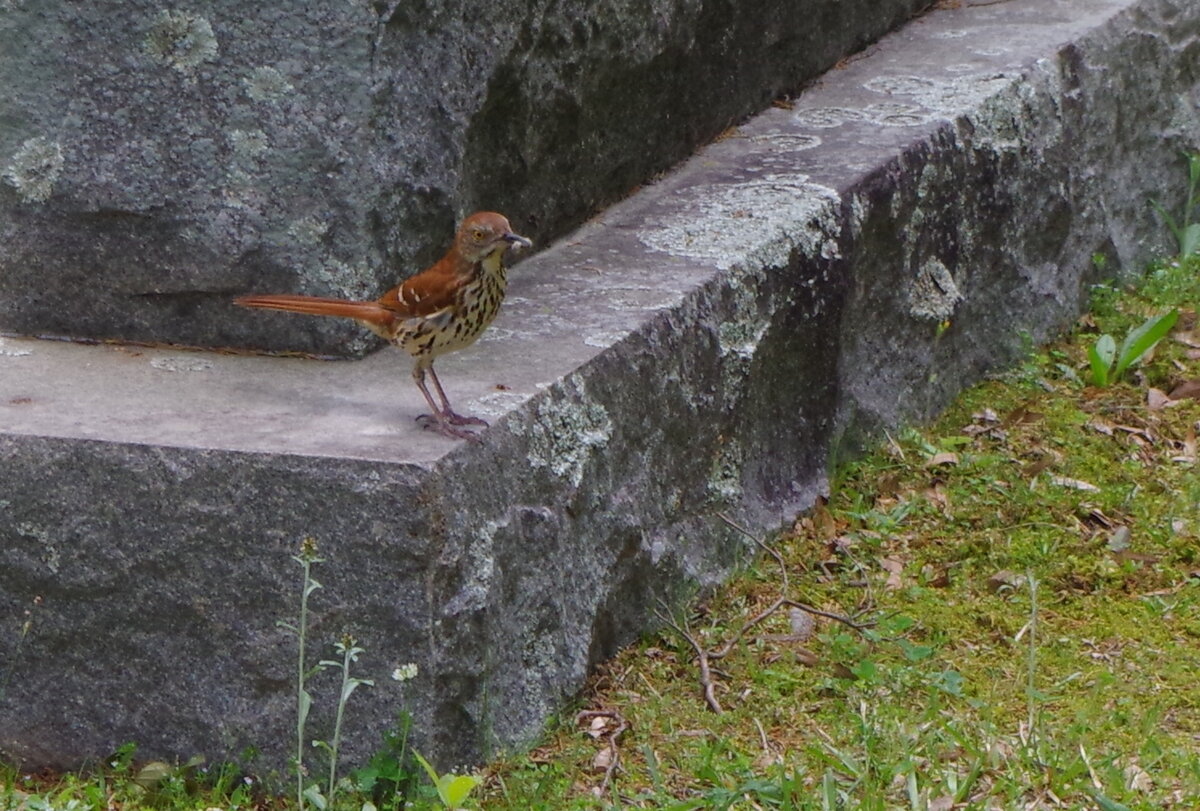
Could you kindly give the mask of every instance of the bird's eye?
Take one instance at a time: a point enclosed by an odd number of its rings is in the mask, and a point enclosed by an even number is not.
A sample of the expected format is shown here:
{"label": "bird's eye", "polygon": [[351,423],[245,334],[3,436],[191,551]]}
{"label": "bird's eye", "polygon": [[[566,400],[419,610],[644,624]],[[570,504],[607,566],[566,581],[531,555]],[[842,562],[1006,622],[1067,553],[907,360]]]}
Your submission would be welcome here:
{"label": "bird's eye", "polygon": [[477,229],[472,232],[472,239],[476,242],[480,242],[484,240],[485,234],[483,230]]}

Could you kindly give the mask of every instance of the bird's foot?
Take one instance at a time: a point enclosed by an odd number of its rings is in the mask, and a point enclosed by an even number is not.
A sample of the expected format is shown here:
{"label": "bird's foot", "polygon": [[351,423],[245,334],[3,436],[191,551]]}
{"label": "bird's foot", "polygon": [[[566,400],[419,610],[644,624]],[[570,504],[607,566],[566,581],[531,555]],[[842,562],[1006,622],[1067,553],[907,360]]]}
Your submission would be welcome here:
{"label": "bird's foot", "polygon": [[478,433],[459,427],[449,419],[437,415],[422,414],[415,420],[423,428],[453,439],[462,439],[476,441],[480,438]]}
{"label": "bird's foot", "polygon": [[456,426],[471,425],[477,425],[483,427],[488,427],[488,422],[480,418],[460,415],[450,409],[443,413],[447,421]]}

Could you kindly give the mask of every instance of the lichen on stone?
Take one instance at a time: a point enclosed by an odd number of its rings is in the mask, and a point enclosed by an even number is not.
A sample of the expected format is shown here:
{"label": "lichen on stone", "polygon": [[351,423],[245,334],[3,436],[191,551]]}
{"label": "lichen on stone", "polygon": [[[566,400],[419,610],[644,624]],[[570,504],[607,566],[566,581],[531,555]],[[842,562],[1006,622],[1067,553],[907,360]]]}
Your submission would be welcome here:
{"label": "lichen on stone", "polygon": [[268,66],[261,66],[254,69],[249,76],[243,79],[247,94],[253,100],[259,102],[269,102],[282,99],[294,91],[294,87],[278,69]]}
{"label": "lichen on stone", "polygon": [[235,156],[242,158],[255,158],[266,152],[269,147],[269,139],[265,132],[260,129],[248,130],[235,129],[229,132],[229,140]]}
{"label": "lichen on stone", "polygon": [[671,214],[656,221],[651,220],[639,236],[642,243],[653,249],[711,262],[719,269],[785,266],[793,249],[810,255],[831,258],[837,254],[839,196],[835,190],[810,182],[804,174],[769,174],[740,184],[700,186],[687,192],[695,204],[681,205]]}
{"label": "lichen on stone", "polygon": [[528,450],[527,459],[535,467],[547,468],[555,475],[568,481],[574,488],[581,484],[585,470],[595,449],[607,445],[612,433],[612,423],[605,408],[587,395],[582,382],[577,376],[571,376],[563,385],[562,393],[555,392],[532,407],[524,420],[514,420],[510,429],[517,434],[526,436]]}
{"label": "lichen on stone", "polygon": [[307,245],[315,245],[320,243],[329,230],[329,223],[314,215],[308,215],[292,222],[287,229],[287,235],[297,242]]}
{"label": "lichen on stone", "polygon": [[920,266],[908,286],[909,311],[914,317],[939,322],[945,321],[951,317],[957,305],[964,299],[948,268],[935,257],[927,260]]}
{"label": "lichen on stone", "polygon": [[15,188],[25,202],[45,202],[51,196],[54,184],[60,175],[65,162],[61,146],[57,141],[51,141],[42,137],[37,137],[26,140],[11,159],[4,172],[4,179]]}
{"label": "lichen on stone", "polygon": [[215,60],[218,54],[218,44],[211,25],[206,18],[185,11],[164,9],[155,18],[146,36],[145,43],[146,51],[155,58],[182,72],[191,71],[205,62]]}

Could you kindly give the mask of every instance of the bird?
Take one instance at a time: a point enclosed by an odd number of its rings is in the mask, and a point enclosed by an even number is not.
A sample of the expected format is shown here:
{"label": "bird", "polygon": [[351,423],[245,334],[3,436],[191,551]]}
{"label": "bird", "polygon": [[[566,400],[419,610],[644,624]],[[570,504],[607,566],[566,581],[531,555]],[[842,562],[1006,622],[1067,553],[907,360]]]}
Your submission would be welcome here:
{"label": "bird", "polygon": [[[409,354],[413,360],[412,376],[433,414],[416,418],[421,426],[454,439],[477,439],[479,435],[465,426],[488,426],[482,419],[460,415],[454,411],[432,365],[439,356],[471,346],[494,320],[506,293],[507,275],[504,259],[509,247],[532,248],[533,241],[514,232],[507,218],[497,212],[483,211],[466,216],[457,230],[452,245],[440,260],[370,302],[299,295],[247,295],[236,298],[233,303],[241,307],[352,319]],[[431,382],[439,400],[433,398],[426,380]]]}

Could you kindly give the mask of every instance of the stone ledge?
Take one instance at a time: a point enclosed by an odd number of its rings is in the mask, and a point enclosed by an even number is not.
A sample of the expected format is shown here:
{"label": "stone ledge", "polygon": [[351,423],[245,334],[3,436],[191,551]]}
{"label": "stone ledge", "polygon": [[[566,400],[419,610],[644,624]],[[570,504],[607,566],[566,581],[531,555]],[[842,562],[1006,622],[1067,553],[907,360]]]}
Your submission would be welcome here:
{"label": "stone ledge", "polygon": [[[338,363],[6,340],[0,347],[0,499],[0,616],[16,618],[40,595],[31,633],[16,657],[16,621],[0,629],[0,660],[17,667],[0,708],[0,752],[30,764],[72,764],[135,739],[147,756],[227,758],[254,744],[270,767],[284,763],[291,722],[291,640],[274,625],[295,612],[297,573],[289,559],[302,535],[316,535],[324,553],[313,638],[329,644],[349,628],[366,648],[359,671],[379,684],[350,703],[351,757],[364,755],[404,705],[414,711],[421,749],[452,765],[529,741],[593,666],[654,622],[656,599],[679,600],[724,578],[749,550],[717,517],[723,513],[760,532],[777,527],[824,490],[829,463],[876,429],[933,414],[963,387],[1071,322],[1099,274],[1135,270],[1166,240],[1146,201],[1180,187],[1180,150],[1196,145],[1200,11],[1159,0],[1018,0],[928,14],[825,78],[790,109],[772,109],[514,271],[510,300],[485,342],[438,365],[456,406],[494,420],[479,444],[450,443],[413,426],[421,404],[398,353]],[[401,691],[386,676],[400,662],[417,661],[421,675]]]}

